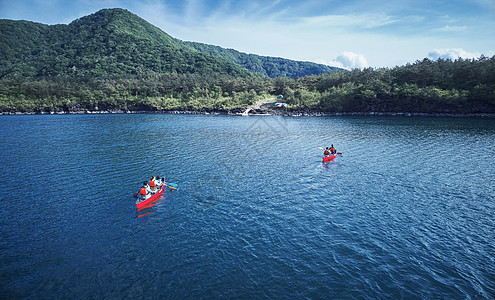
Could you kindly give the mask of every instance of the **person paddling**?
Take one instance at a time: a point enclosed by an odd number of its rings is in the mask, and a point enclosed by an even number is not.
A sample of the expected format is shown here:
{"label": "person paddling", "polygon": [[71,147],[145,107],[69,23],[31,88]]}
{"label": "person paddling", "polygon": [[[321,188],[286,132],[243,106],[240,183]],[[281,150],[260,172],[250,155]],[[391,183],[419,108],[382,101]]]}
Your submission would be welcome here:
{"label": "person paddling", "polygon": [[337,152],[332,143],[330,150],[331,154],[335,154]]}
{"label": "person paddling", "polygon": [[156,178],[157,189],[158,188],[160,188],[163,184],[164,179],[159,177],[158,175]]}
{"label": "person paddling", "polygon": [[142,199],[146,199],[147,196],[150,192],[149,188],[148,183],[149,182],[145,181],[144,180],[143,185],[140,189],[140,190],[139,194]]}
{"label": "person paddling", "polygon": [[157,188],[157,185],[155,180],[155,176],[152,176],[150,179],[149,185],[151,192],[156,192]]}
{"label": "person paddling", "polygon": [[330,154],[328,147],[327,146],[324,152],[324,156],[329,156]]}

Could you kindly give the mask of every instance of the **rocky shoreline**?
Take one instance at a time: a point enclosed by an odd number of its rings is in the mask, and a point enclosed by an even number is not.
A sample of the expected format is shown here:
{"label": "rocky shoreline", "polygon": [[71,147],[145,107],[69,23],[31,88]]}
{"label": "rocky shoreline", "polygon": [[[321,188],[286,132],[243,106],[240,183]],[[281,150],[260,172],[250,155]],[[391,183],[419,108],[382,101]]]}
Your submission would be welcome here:
{"label": "rocky shoreline", "polygon": [[[286,110],[273,110],[259,109],[257,110],[251,110],[247,116],[275,116],[296,117],[320,117],[343,116],[383,116],[434,117],[468,117],[491,118],[495,118],[495,113],[438,113],[416,112],[325,112],[309,110],[296,110],[292,111]],[[244,116],[247,114],[237,111],[193,110],[174,110],[152,111],[140,111],[118,110],[104,110],[92,111],[87,110],[83,111],[69,111],[47,112],[0,112],[0,115],[63,115],[70,114],[74,115],[87,114],[184,114],[207,115],[221,115]]]}
{"label": "rocky shoreline", "polygon": [[396,116],[419,117],[464,117],[487,118],[495,118],[495,113],[475,112],[438,112],[397,112],[375,111],[353,112],[328,112],[315,110],[307,107],[294,109],[295,108],[276,107],[274,104],[275,98],[259,99],[255,104],[245,107],[236,108],[231,110],[216,110],[207,108],[198,110],[191,109],[175,110],[141,110],[137,111],[117,109],[100,109],[92,110],[76,109],[65,111],[51,111],[47,112],[43,111],[31,112],[0,112],[0,115],[43,115],[86,114],[180,114],[203,115],[221,115],[244,116],[274,116],[297,117],[322,117],[345,116]]}

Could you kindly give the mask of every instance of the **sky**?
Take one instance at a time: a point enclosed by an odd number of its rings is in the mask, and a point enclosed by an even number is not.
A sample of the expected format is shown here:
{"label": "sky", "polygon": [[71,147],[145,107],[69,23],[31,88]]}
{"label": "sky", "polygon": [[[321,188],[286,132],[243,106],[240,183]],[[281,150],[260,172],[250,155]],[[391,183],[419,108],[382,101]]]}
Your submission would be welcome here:
{"label": "sky", "polygon": [[460,57],[468,59],[495,55],[495,0],[306,0],[302,1],[288,0],[148,0],[135,1],[127,0],[0,0],[0,19],[25,20],[47,24],[67,24],[76,19],[94,13],[103,8],[124,8],[153,24],[172,36],[181,40],[199,42],[233,49],[246,53],[320,63],[349,69],[371,67],[375,68],[399,66],[427,58],[434,60],[441,58],[456,59]]}

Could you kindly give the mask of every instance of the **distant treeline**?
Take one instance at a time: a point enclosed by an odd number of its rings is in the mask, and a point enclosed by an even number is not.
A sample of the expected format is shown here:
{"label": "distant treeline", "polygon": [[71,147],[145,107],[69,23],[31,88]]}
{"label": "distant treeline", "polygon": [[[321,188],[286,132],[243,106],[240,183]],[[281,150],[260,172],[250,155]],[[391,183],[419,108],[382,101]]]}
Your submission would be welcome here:
{"label": "distant treeline", "polygon": [[327,112],[387,112],[438,113],[495,113],[495,57],[489,58],[483,56],[478,59],[468,60],[462,59],[433,61],[426,59],[400,67],[331,72],[326,74],[309,76],[294,79],[283,77],[273,79],[259,76],[205,75],[198,74],[154,73],[143,75],[108,77],[76,77],[72,78],[46,77],[7,79],[0,80],[0,111],[9,112],[21,112],[105,110],[199,110],[234,111],[253,103],[260,98],[281,94],[288,105],[288,110],[299,111],[303,110]]}

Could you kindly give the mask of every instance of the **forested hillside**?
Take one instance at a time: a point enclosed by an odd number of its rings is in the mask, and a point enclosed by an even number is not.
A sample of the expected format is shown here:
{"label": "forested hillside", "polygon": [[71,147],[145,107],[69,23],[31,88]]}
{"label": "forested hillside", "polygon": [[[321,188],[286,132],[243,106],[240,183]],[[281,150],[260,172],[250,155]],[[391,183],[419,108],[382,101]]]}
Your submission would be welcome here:
{"label": "forested hillside", "polygon": [[338,69],[309,62],[299,62],[286,59],[265,57],[250,55],[231,50],[209,45],[186,42],[176,39],[137,16],[123,9],[104,9],[94,14],[78,19],[67,25],[59,25],[51,26],[25,21],[0,20],[0,78],[9,78],[50,76],[63,77],[132,75],[141,74],[175,72],[179,73],[216,74],[227,74],[235,76],[247,76],[252,72],[263,76],[274,77],[284,76],[295,77],[329,72]]}
{"label": "forested hillside", "polygon": [[51,26],[25,21],[0,20],[0,78],[53,77],[81,77],[124,76],[141,74],[174,72],[181,73],[214,74],[228,74],[234,76],[249,76],[249,72],[243,68],[216,56],[200,52],[187,46],[183,42],[172,37],[144,20],[125,10],[119,9],[106,9],[74,21],[68,25],[59,25]]}
{"label": "forested hillside", "polygon": [[324,75],[307,77],[288,83],[282,93],[287,96],[292,107],[314,109],[321,111],[340,112],[400,112],[423,113],[445,113],[462,114],[495,113],[495,56],[489,58],[482,56],[481,58],[469,60],[459,59],[455,61],[441,59],[434,61],[427,59],[391,69],[385,68],[334,72]]}
{"label": "forested hillside", "polygon": [[270,78],[283,77],[288,77],[293,78],[302,77],[310,75],[318,75],[342,69],[325,65],[308,62],[295,61],[276,57],[261,56],[257,55],[244,53],[231,49],[227,49],[216,46],[193,42],[187,42],[185,43],[204,53],[208,53],[217,56],[221,57],[231,62],[233,62],[245,68],[250,71]]}

